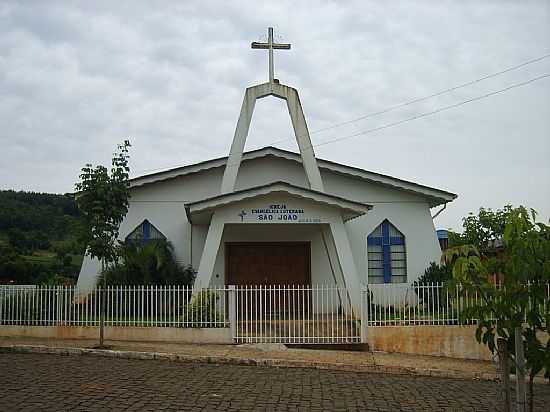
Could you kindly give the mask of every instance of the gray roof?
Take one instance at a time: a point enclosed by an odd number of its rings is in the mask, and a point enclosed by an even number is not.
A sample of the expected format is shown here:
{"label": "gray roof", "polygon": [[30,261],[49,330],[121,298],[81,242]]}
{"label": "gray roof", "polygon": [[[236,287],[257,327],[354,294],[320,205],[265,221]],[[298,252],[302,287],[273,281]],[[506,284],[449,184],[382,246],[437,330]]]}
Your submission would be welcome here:
{"label": "gray roof", "polygon": [[[451,192],[427,186],[390,176],[322,159],[316,159],[320,169],[328,170],[340,174],[355,177],[369,182],[378,184],[424,196],[433,199],[430,203],[432,207],[441,204],[449,202],[457,198],[457,195]],[[130,179],[131,187],[135,187],[162,181],[211,169],[225,166],[227,162],[228,157],[226,156],[197,163],[148,174]],[[254,159],[270,156],[287,159],[301,163],[301,155],[298,153],[277,148],[270,146],[243,153],[242,162]]]}

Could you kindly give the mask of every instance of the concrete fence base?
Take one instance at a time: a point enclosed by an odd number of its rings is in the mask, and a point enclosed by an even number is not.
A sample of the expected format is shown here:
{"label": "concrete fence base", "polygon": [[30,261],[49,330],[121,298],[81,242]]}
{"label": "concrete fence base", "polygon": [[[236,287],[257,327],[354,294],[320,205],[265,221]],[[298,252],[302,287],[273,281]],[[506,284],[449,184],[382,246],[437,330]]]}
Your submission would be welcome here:
{"label": "concrete fence base", "polygon": [[[397,326],[369,327],[367,333],[367,340],[370,350],[418,355],[440,356],[461,359],[484,360],[492,360],[493,356],[486,346],[477,342],[475,338],[475,332],[476,326]],[[175,343],[208,344],[233,344],[234,340],[230,328],[186,328],[164,327],[105,327],[105,339],[112,341],[156,342]],[[59,326],[0,326],[0,337],[56,339],[99,339],[99,327]],[[549,337],[545,336],[543,342]]]}
{"label": "concrete fence base", "polygon": [[371,349],[380,351],[422,355],[441,356],[463,359],[492,360],[492,355],[486,345],[480,344],[475,339],[476,326],[423,326],[397,326],[369,327],[368,332],[368,341]]}
{"label": "concrete fence base", "polygon": [[[163,327],[105,327],[105,339],[113,341],[141,341],[175,343],[206,343],[229,344],[234,343],[229,328],[185,328]],[[89,326],[90,327],[78,326],[0,326],[0,336],[7,337],[21,337],[55,339],[99,339],[99,327]]]}
{"label": "concrete fence base", "polygon": [[[422,355],[441,356],[464,359],[471,359],[492,360],[492,355],[485,345],[478,344],[475,338],[475,326],[426,326],[399,326],[369,327],[367,333],[367,340],[371,350]],[[230,328],[185,328],[163,327],[105,327],[105,339],[112,341],[141,341],[175,343],[190,343],[203,344],[207,343],[224,344],[230,344],[234,342]],[[97,339],[99,335],[99,327],[69,326],[0,326],[0,336],[7,337],[21,337],[51,339]]]}

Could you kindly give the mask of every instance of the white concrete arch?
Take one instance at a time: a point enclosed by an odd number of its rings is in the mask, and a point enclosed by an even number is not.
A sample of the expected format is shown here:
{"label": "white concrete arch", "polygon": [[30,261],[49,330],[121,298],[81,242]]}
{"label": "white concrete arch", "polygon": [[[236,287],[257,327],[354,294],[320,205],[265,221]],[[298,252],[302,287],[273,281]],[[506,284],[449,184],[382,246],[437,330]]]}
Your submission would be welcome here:
{"label": "white concrete arch", "polygon": [[245,94],[224,174],[221,187],[221,194],[226,194],[234,191],[239,169],[255,106],[256,100],[271,95],[286,101],[303,164],[310,189],[321,192],[325,191],[319,170],[298,93],[296,89],[276,82],[269,82],[247,88]]}

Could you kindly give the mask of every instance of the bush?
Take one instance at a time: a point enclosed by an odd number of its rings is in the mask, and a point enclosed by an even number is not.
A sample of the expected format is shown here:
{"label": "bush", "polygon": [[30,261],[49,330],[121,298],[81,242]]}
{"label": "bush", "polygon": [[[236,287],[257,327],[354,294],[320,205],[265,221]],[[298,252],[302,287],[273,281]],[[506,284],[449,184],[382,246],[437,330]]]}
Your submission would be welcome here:
{"label": "bush", "polygon": [[[452,272],[451,268],[444,265],[439,265],[434,262],[431,262],[429,267],[425,270],[424,274],[413,283],[414,290],[417,295],[420,304],[421,304],[429,311],[445,307],[447,303],[453,297],[448,294],[448,290],[445,284],[452,279]],[[431,283],[442,284],[438,287],[430,287],[428,292],[424,290],[423,286],[430,285]],[[433,295],[435,291],[436,295],[434,297]],[[423,302],[425,298],[427,302]]]}
{"label": "bush", "polygon": [[439,265],[434,262],[431,262],[429,267],[425,270],[423,275],[417,279],[414,283],[415,285],[431,283],[431,282],[438,283],[445,283],[452,278],[452,273],[451,269],[445,265]]}
{"label": "bush", "polygon": [[219,297],[218,293],[212,291],[204,290],[193,295],[189,304],[185,306],[185,312],[188,316],[185,320],[190,323],[190,327],[219,327],[212,322],[220,323],[224,321],[224,314],[217,309],[217,302],[219,301]]}
{"label": "bush", "polygon": [[110,266],[105,273],[107,285],[179,285],[192,286],[197,272],[190,266],[183,266],[178,264],[175,259],[171,243],[165,240],[154,240],[144,244],[140,242],[133,242],[121,243],[118,248],[117,253],[119,257],[118,262]]}

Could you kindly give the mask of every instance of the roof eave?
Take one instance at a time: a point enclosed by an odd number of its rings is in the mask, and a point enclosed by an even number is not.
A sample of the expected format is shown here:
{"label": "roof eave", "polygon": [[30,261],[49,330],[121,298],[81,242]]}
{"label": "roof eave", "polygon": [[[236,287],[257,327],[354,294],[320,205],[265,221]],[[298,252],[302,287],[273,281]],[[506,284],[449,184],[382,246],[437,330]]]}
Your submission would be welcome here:
{"label": "roof eave", "polygon": [[350,217],[345,219],[346,221],[364,214],[372,209],[372,205],[357,202],[336,196],[292,185],[285,182],[275,182],[264,185],[220,195],[194,202],[189,203],[185,205],[186,214],[189,221],[192,223],[192,216],[196,213],[207,213],[221,207],[227,206],[231,204],[275,193],[285,193],[292,196],[304,198],[317,203],[324,204],[331,207],[338,207],[347,213]]}
{"label": "roof eave", "polygon": [[[457,198],[457,194],[390,176],[322,159],[317,159],[319,168],[331,171],[342,175],[351,176],[374,183],[392,187],[398,190],[402,190],[419,195],[434,199],[437,202],[430,202],[430,207],[434,207],[444,203],[450,202]],[[184,175],[196,173],[213,168],[222,167],[227,163],[227,157],[221,157],[190,165],[129,179],[131,188],[140,186],[158,181],[172,179]],[[277,148],[270,146],[243,153],[242,161],[251,160],[271,155],[277,157],[295,161],[300,163],[299,154],[297,153]],[[167,175],[161,179],[154,178],[162,175]]]}

